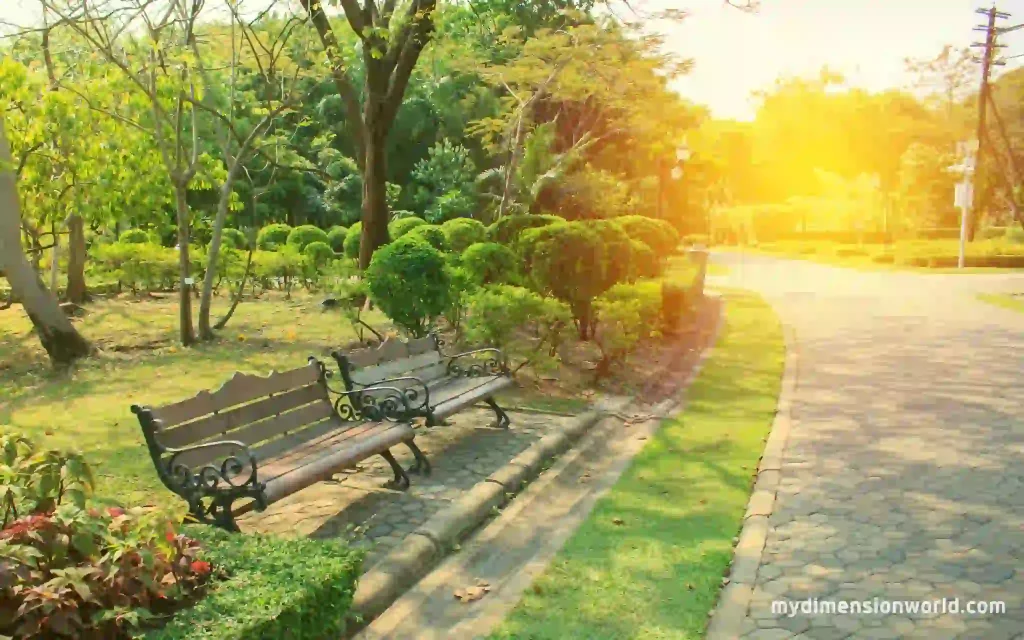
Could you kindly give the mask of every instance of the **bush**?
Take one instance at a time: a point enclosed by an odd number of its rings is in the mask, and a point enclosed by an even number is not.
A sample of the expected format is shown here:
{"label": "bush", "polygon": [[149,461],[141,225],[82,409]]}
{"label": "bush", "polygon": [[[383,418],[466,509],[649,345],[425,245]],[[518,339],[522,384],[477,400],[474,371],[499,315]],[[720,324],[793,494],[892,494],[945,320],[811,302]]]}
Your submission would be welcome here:
{"label": "bush", "polygon": [[329,244],[328,234],[321,229],[313,225],[304,225],[293,228],[287,236],[287,245],[300,252],[304,250],[307,245],[314,242],[320,242],[325,244]]}
{"label": "bush", "polygon": [[362,228],[361,222],[357,222],[349,228],[344,241],[343,247],[345,257],[352,259],[359,259]]}
{"label": "bush", "polygon": [[618,217],[614,219],[631,239],[640,240],[649,246],[658,258],[664,258],[674,253],[679,243],[679,235],[675,228],[667,222],[638,215]]}
{"label": "bush", "polygon": [[275,251],[286,243],[293,228],[286,224],[271,224],[261,229],[257,236],[257,248],[262,250]]}
{"label": "bush", "polygon": [[504,350],[507,357],[522,360],[512,368],[517,370],[545,355],[551,356],[561,341],[562,332],[571,320],[571,313],[565,304],[550,298],[545,298],[525,288],[506,285],[495,285],[478,289],[467,296],[466,304],[465,331],[466,339],[473,344],[495,346]]}
{"label": "bush", "polygon": [[440,251],[448,251],[448,242],[442,230],[438,225],[425,224],[416,227],[410,231],[406,233],[403,237],[414,239],[425,242]]}
{"label": "bush", "polygon": [[450,250],[461,253],[473,244],[485,242],[487,235],[487,229],[480,221],[468,218],[456,218],[447,221],[440,227],[446,239]]}
{"label": "bush", "polygon": [[388,230],[391,240],[396,240],[417,227],[428,224],[422,218],[411,216],[391,220],[388,226]]}
{"label": "bush", "polygon": [[254,274],[268,288],[274,284],[280,283],[289,298],[296,278],[301,277],[305,271],[307,262],[303,255],[288,246],[279,251],[259,251],[254,254]]}
{"label": "bush", "polygon": [[654,252],[647,244],[639,240],[630,240],[631,244],[631,268],[629,281],[634,281],[640,278],[653,278],[659,276],[662,270],[662,266]]}
{"label": "bush", "polygon": [[154,510],[88,507],[93,484],[92,472],[80,454],[37,450],[32,441],[11,432],[0,432],[0,467],[3,471],[3,483],[0,487],[0,508],[3,516],[0,531],[0,634],[14,638],[128,638],[154,614],[166,615],[194,595],[211,574],[212,565],[196,558],[197,544],[189,538],[176,533],[169,517]]}
{"label": "bush", "polygon": [[246,250],[249,248],[247,239],[244,233],[238,229],[230,228],[224,228],[222,231],[222,245],[225,247],[238,250]]}
{"label": "bush", "polygon": [[446,221],[467,217],[473,214],[477,204],[475,197],[458,190],[453,190],[445,193],[434,200],[431,205],[426,208],[424,216],[427,221],[433,224],[440,224]]}
{"label": "bush", "polygon": [[1005,231],[1004,238],[1008,241],[1014,243],[1024,243],[1024,229],[1020,226],[1013,226],[1011,227],[1007,227]]}
{"label": "bush", "polygon": [[617,223],[611,220],[594,220],[583,223],[588,225],[596,231],[604,244],[605,259],[602,265],[594,265],[594,269],[602,269],[604,282],[603,287],[607,288],[621,282],[625,282],[633,279],[633,260],[631,240]]}
{"label": "bush", "polygon": [[[152,244],[124,244],[119,242],[113,244],[94,247],[93,252],[97,266],[123,285],[129,287],[134,294],[140,291],[168,290],[174,288],[179,276],[178,251]],[[201,263],[203,254],[196,250],[193,257]]]}
{"label": "bush", "polygon": [[461,263],[472,282],[478,285],[499,284],[513,284],[518,282],[520,277],[520,266],[519,259],[512,250],[502,244],[487,242],[479,242],[470,246],[462,253]]}
{"label": "bush", "polygon": [[179,612],[165,627],[151,631],[145,635],[146,640],[244,640],[260,638],[290,638],[294,640],[310,640],[344,635],[346,620],[362,565],[362,554],[336,541],[229,533],[210,527],[188,526],[185,532],[201,540],[200,560],[222,569],[229,576],[227,580],[213,584],[208,593],[191,608]]}
{"label": "bush", "polygon": [[582,222],[568,222],[528,230],[523,233],[519,241],[526,269],[534,285],[539,291],[549,293],[568,304],[579,329],[580,339],[589,339],[592,320],[592,300],[608,288],[602,266],[606,259],[605,247],[600,236],[594,228]]}
{"label": "bush", "polygon": [[860,247],[845,247],[841,246],[836,248],[834,253],[838,257],[854,257],[867,256],[869,252],[865,249]]}
{"label": "bush", "polygon": [[425,242],[408,237],[378,249],[364,275],[370,297],[384,314],[413,337],[422,337],[428,334],[434,320],[450,308],[451,284],[443,253]]}
{"label": "bush", "polygon": [[133,229],[129,229],[121,233],[118,241],[124,244],[142,244],[151,243],[152,238],[148,232],[142,229],[135,228]]}
{"label": "bush", "polygon": [[658,335],[658,323],[654,320],[660,316],[662,297],[660,283],[647,281],[634,284],[620,284],[613,287],[595,300],[594,306],[598,320],[599,329],[595,338],[603,356],[595,371],[597,379],[606,376],[614,363],[622,361],[644,339]]}
{"label": "bush", "polygon": [[349,229],[343,226],[334,226],[327,232],[327,242],[333,251],[339,254],[344,254],[344,243],[348,230]]}
{"label": "bush", "polygon": [[488,237],[490,241],[509,246],[514,246],[523,232],[527,230],[564,222],[564,219],[553,215],[542,215],[524,214],[503,217],[487,228]]}
{"label": "bush", "polygon": [[303,250],[303,254],[312,266],[319,268],[333,260],[335,256],[331,247],[325,242],[316,241],[308,244]]}

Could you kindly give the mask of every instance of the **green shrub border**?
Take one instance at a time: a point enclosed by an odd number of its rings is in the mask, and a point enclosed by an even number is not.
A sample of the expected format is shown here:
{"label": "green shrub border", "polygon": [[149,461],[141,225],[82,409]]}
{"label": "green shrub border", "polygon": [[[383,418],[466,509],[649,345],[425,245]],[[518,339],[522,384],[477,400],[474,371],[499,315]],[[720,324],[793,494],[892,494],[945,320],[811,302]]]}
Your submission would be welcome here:
{"label": "green shrub border", "polygon": [[177,612],[165,627],[147,632],[143,637],[147,640],[252,640],[276,638],[299,640],[338,637],[344,632],[357,580],[361,572],[363,553],[340,542],[253,534],[231,534],[215,528],[191,525],[184,528],[184,533],[199,540],[204,545],[199,557],[227,573],[228,578],[214,584],[206,595],[191,608]]}

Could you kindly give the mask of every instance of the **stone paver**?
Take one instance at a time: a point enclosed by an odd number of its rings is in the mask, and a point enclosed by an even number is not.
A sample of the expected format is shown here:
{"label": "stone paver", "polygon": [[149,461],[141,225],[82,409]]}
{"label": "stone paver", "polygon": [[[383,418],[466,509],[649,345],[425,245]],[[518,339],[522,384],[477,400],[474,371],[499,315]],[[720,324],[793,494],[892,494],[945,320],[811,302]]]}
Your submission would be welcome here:
{"label": "stone paver", "polygon": [[[798,379],[792,406],[792,423],[770,527],[743,629],[743,638],[1024,638],[1024,315],[984,304],[973,297],[977,291],[1024,291],[1024,274],[980,276],[861,273],[802,262],[734,255],[715,257],[732,270],[718,282],[753,288],[770,300],[797,337]],[[884,615],[799,614],[791,618],[771,612],[772,600],[953,600],[1005,601],[1005,614],[971,615],[908,613]]]}
{"label": "stone paver", "polygon": [[[509,430],[484,427],[494,418],[489,409],[471,409],[450,418],[450,425],[424,430],[417,436],[416,443],[431,460],[433,469],[430,476],[411,475],[411,487],[403,492],[382,488],[392,475],[389,465],[378,457],[365,461],[355,469],[336,474],[331,481],[318,483],[271,506],[263,513],[252,513],[238,520],[243,530],[324,538],[344,538],[369,550],[364,567],[368,568],[435,513],[491,474],[541,437],[568,424],[571,418],[544,413],[509,412],[514,422]],[[404,446],[393,448],[394,455],[405,468],[413,464],[412,456]]]}

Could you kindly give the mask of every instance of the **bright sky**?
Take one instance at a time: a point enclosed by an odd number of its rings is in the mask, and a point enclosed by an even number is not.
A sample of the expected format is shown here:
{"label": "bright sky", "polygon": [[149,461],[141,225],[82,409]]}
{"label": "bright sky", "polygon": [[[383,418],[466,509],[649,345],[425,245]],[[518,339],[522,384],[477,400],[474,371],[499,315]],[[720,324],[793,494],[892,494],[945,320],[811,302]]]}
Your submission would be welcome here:
{"label": "bright sky", "polygon": [[[903,61],[906,57],[921,58],[937,55],[945,43],[964,47],[985,34],[971,31],[985,17],[974,13],[975,9],[992,6],[984,0],[762,0],[759,12],[749,15],[726,6],[722,0],[643,0],[648,9],[686,6],[691,15],[685,22],[664,31],[669,50],[695,60],[693,72],[675,85],[680,92],[693,101],[709,105],[715,116],[751,120],[756,104],[749,96],[752,91],[771,86],[779,76],[816,75],[824,64],[846,76],[851,84],[874,90],[907,84]],[[1012,15],[1003,25],[1024,23],[1024,0],[999,0],[999,9]],[[1005,56],[1024,53],[1024,29],[1002,36]],[[1009,61],[1002,71],[1023,62],[1023,58]]]}
{"label": "bright sky", "polygon": [[[726,6],[722,0],[631,0],[638,11],[685,7],[692,15],[683,23],[664,27],[669,50],[695,60],[694,71],[675,86],[682,94],[695,102],[709,105],[717,117],[752,119],[756,104],[750,97],[751,91],[770,87],[779,76],[816,75],[823,65],[845,74],[851,84],[874,90],[907,84],[903,61],[906,57],[921,58],[935,56],[945,43],[964,47],[984,34],[971,31],[984,18],[973,11],[990,6],[990,0],[762,0],[759,12],[747,14]],[[32,17],[27,8],[37,6],[37,0],[0,0],[0,19],[23,24]],[[1012,14],[1006,25],[1024,23],[1024,0],[999,0],[999,9]],[[1024,54],[1024,29],[1002,37],[1005,55]],[[1011,61],[1003,70],[1024,62],[1022,58]]]}

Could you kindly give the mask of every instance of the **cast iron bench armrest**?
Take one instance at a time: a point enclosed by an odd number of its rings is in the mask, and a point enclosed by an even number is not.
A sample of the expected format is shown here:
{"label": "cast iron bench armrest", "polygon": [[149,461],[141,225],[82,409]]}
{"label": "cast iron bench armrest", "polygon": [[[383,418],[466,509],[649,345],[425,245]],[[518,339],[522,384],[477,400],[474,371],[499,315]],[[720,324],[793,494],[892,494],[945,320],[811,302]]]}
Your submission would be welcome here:
{"label": "cast iron bench armrest", "polygon": [[[391,388],[395,383],[408,382],[414,383],[417,386],[401,389],[410,407],[415,410],[421,409],[425,409],[429,407],[429,389],[426,383],[420,378],[413,376],[403,376],[392,378],[384,379],[374,383],[365,385],[358,383],[354,383],[362,390],[373,387],[379,387],[385,384],[387,388]],[[418,401],[422,395],[422,402]]]}
{"label": "cast iron bench armrest", "polygon": [[[257,460],[247,445],[238,441],[215,441],[179,448],[164,448],[157,466],[161,479],[168,488],[190,501],[200,496],[233,495],[248,495],[258,500],[264,489],[264,485],[257,480]],[[205,463],[197,468],[178,462],[179,456],[190,452],[229,447],[235,449],[235,452],[216,462]],[[245,478],[241,483],[237,480],[241,478]]]}
{"label": "cast iron bench armrest", "polygon": [[[482,348],[452,355],[441,354],[448,360],[446,371],[448,375],[458,377],[475,377],[504,375],[509,373],[506,356],[499,348]],[[482,354],[494,354],[486,359],[473,359]],[[468,359],[471,364],[462,364]]]}
{"label": "cast iron bench armrest", "polygon": [[[396,422],[407,422],[414,414],[407,396],[407,392],[397,387],[376,385],[371,385],[355,390],[339,390],[329,387],[330,391],[338,396],[334,403],[335,412],[344,420],[365,420],[379,422],[385,421]],[[349,400],[348,404],[342,404],[342,400]]]}

